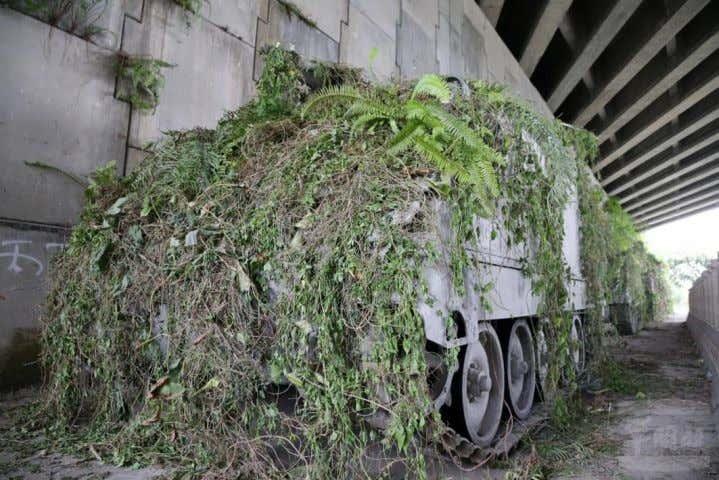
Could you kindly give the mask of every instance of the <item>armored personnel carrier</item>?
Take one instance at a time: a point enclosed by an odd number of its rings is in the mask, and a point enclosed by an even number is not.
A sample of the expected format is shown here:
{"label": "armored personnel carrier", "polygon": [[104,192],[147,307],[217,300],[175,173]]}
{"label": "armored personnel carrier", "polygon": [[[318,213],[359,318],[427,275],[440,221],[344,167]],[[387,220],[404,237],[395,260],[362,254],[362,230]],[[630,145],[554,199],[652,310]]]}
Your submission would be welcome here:
{"label": "armored personnel carrier", "polygon": [[[549,356],[546,331],[550,320],[541,316],[538,296],[533,293],[532,282],[523,272],[523,262],[532,261],[523,245],[509,248],[505,233],[499,230],[492,239],[493,228],[488,220],[477,219],[477,227],[482,233],[466,249],[476,262],[464,271],[466,289],[461,293],[453,286],[451,266],[441,254],[439,261],[424,265],[422,272],[428,288],[426,294],[419,299],[417,308],[424,322],[430,372],[430,390],[435,408],[447,410],[447,420],[476,445],[488,446],[495,440],[506,404],[511,407],[511,413],[518,419],[525,419],[531,414],[535,399],[541,399],[547,391],[547,381]],[[571,317],[571,325],[569,346],[573,367],[578,374],[585,368],[585,334],[582,317],[586,306],[585,284],[580,269],[579,212],[575,195],[564,209],[562,252],[570,272],[566,287],[569,294],[564,308]],[[435,239],[441,250],[442,240],[451,236],[450,207],[438,199],[434,205],[439,223]],[[455,368],[448,369],[443,361],[446,351],[457,347],[459,352]],[[489,281],[485,296],[476,295],[478,284]]]}
{"label": "armored personnel carrier", "polygon": [[588,134],[539,115],[495,86],[428,75],[410,85],[371,86],[346,71],[324,65],[307,73],[292,52],[269,49],[255,102],[226,115],[215,130],[175,132],[151,148],[147,159],[126,178],[115,178],[110,167],[96,174],[87,193],[88,203],[67,249],[54,267],[43,338],[47,418],[106,439],[107,448],[162,455],[169,451],[240,476],[282,478],[295,468],[310,468],[314,477],[367,475],[368,448],[379,445],[384,455],[402,456],[410,469],[423,470],[422,452],[447,430],[456,433],[451,443],[467,458],[495,443],[503,419],[529,419],[536,400],[552,397],[557,386],[585,369],[590,319],[598,307],[600,275],[584,272],[585,243],[593,238],[582,212],[599,201],[585,162],[595,148]]}

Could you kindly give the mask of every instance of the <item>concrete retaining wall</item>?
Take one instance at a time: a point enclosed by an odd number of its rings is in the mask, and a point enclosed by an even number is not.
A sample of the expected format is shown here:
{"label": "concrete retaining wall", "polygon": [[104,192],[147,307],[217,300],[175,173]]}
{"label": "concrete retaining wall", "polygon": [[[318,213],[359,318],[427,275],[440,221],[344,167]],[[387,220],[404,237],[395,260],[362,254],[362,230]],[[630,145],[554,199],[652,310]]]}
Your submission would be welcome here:
{"label": "concrete retaining wall", "polygon": [[689,292],[689,314],[687,322],[694,338],[700,349],[707,365],[715,379],[719,379],[719,260],[713,260],[710,265],[694,283]]}
{"label": "concrete retaining wall", "polygon": [[[63,173],[26,166],[26,162],[43,162],[75,175],[84,176],[113,160],[122,175],[142,161],[148,143],[158,140],[166,130],[214,126],[223,113],[249,101],[255,93],[253,80],[262,68],[257,51],[264,45],[279,43],[293,48],[306,58],[342,62],[363,68],[369,77],[381,81],[396,78],[408,79],[432,72],[504,83],[547,116],[552,114],[473,0],[293,0],[304,18],[300,18],[278,0],[208,0],[198,16],[190,16],[171,0],[107,0],[99,6],[96,24],[102,31],[86,40],[24,14],[0,6],[0,164],[3,168],[0,174],[0,373],[0,389],[8,386],[8,372],[17,372],[16,378],[31,378],[24,366],[33,356],[32,338],[38,326],[37,315],[44,295],[49,256],[65,242],[68,229],[77,219],[82,207],[82,186]],[[175,65],[165,71],[166,82],[157,109],[141,113],[116,97],[116,54],[120,50],[132,55],[149,55]]]}
{"label": "concrete retaining wall", "polygon": [[713,261],[710,265],[694,283],[689,292],[689,313],[687,322],[693,337],[699,348],[708,370],[711,375],[712,405],[712,410],[715,423],[719,426],[719,259]]}

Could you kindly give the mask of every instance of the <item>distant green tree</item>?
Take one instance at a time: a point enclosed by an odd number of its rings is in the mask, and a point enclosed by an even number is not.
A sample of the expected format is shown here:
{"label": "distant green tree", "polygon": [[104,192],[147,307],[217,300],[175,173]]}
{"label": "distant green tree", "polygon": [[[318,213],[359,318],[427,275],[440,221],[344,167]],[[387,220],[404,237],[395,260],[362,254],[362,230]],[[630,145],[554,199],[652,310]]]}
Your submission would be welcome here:
{"label": "distant green tree", "polygon": [[685,288],[686,285],[691,283],[700,276],[709,264],[709,258],[704,255],[698,255],[669,259],[665,262],[668,267],[669,278],[672,284],[680,288]]}

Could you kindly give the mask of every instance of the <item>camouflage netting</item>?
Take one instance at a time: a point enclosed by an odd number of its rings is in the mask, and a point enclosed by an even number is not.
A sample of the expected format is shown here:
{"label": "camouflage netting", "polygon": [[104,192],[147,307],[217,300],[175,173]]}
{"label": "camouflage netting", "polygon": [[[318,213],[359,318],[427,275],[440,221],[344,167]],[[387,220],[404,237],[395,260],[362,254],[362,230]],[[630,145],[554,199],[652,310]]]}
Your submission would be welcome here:
{"label": "camouflage netting", "polygon": [[[503,213],[500,227],[537,255],[525,266],[545,313],[555,319],[554,352],[565,352],[569,326],[563,311],[568,273],[562,257],[562,212],[578,170],[574,150],[587,157],[593,150],[586,136],[537,115],[496,88],[479,82],[470,83],[470,98],[431,75],[414,86],[369,87],[352,71],[318,64],[304,71],[293,53],[269,49],[257,101],[226,115],[215,129],[171,133],[129,177],[115,178],[112,166],[97,172],[87,193],[87,205],[66,251],[54,266],[43,337],[46,378],[45,415],[55,430],[93,444],[101,457],[124,464],[170,460],[190,472],[213,477],[272,478],[304,475],[319,478],[386,475],[395,463],[375,461],[387,457],[422,475],[425,448],[443,427],[438,415],[432,413],[426,385],[423,322],[414,309],[423,286],[418,267],[437,253],[425,240],[436,226],[431,200],[441,197],[451,208],[455,237],[451,253],[457,288],[463,288],[461,270],[471,261],[462,245],[476,235],[474,217]],[[366,420],[381,411],[390,420],[383,431],[370,426]],[[310,89],[328,87],[312,98],[304,116],[300,113]],[[554,380],[568,363],[557,356]]]}

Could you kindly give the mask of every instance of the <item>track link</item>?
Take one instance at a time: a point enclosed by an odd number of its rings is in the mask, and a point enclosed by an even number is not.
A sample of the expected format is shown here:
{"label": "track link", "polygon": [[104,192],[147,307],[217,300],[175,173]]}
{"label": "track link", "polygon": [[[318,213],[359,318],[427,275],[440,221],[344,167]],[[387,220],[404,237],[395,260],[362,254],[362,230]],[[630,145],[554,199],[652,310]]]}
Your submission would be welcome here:
{"label": "track link", "polygon": [[528,433],[540,430],[549,418],[545,405],[537,405],[532,413],[526,420],[520,421],[512,418],[506,425],[503,431],[498,434],[492,446],[488,447],[480,447],[452,428],[447,425],[440,436],[439,442],[442,451],[454,461],[464,467],[471,468],[485,463],[490,459],[508,455]]}

